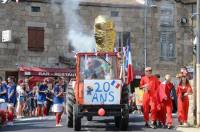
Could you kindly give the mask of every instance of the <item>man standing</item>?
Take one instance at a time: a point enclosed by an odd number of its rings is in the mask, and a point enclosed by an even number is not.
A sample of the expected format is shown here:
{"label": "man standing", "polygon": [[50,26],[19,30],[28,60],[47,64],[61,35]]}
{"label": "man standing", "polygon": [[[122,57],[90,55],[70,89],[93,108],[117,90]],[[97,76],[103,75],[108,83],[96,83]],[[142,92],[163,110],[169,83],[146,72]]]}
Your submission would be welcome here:
{"label": "man standing", "polygon": [[152,74],[152,68],[150,67],[146,67],[145,70],[145,76],[142,77],[140,83],[140,89],[141,87],[144,91],[143,100],[143,110],[145,125],[145,127],[147,127],[150,125],[148,124],[149,118],[149,112],[151,106],[151,118],[152,124],[151,122],[151,127],[155,129],[156,127],[157,113],[157,89],[159,86],[159,81],[157,77],[153,75]]}

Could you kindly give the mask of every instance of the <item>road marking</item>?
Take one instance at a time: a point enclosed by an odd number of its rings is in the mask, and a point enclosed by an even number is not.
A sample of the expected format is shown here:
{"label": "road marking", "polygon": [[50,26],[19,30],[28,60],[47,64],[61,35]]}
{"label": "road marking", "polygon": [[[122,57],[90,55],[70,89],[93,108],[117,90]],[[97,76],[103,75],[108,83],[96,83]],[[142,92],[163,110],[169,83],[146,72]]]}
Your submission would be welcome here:
{"label": "road marking", "polygon": [[15,121],[27,121],[40,120],[51,120],[55,119],[55,116],[48,116],[44,117],[37,117],[25,118],[15,119]]}

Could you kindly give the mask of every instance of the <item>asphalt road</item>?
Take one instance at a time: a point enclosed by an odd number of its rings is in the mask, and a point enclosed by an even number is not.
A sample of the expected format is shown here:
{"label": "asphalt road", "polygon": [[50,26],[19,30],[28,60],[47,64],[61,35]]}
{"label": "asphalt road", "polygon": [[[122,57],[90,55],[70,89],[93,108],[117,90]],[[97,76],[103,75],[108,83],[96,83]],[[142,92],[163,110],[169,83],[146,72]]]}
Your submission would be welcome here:
{"label": "asphalt road", "polygon": [[[51,117],[46,117],[46,118],[41,120],[38,118],[30,118],[26,119],[16,120],[14,126],[8,126],[2,129],[1,127],[0,130],[0,131],[9,132],[71,132],[75,131],[71,128],[68,128],[65,126],[58,128],[55,127],[55,117],[53,116]],[[86,118],[83,118],[82,121],[82,130],[85,131],[119,131],[118,128],[115,127],[114,123],[114,119],[110,117],[104,117],[102,118],[96,117],[92,120],[94,121],[87,121]],[[176,132],[177,120],[175,115],[173,119],[175,126],[174,128],[170,130],[161,128],[155,129],[148,128],[144,128],[143,116],[139,115],[132,115],[134,114],[130,115],[129,131],[142,132],[140,131],[153,132],[161,132],[159,131],[166,132]],[[62,122],[62,124],[66,124],[65,117],[63,117]]]}

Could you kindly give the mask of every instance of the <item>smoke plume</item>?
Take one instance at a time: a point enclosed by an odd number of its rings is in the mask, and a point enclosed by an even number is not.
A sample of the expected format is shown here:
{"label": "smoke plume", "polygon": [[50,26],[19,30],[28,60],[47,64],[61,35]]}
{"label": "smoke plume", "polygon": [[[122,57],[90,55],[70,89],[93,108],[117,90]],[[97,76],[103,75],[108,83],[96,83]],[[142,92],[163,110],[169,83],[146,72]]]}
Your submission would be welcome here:
{"label": "smoke plume", "polygon": [[[80,8],[79,5],[79,3],[82,1],[80,0],[62,0],[62,6],[61,4],[63,15],[64,13],[65,21],[65,26],[67,30],[67,38],[72,47],[74,48],[76,52],[86,52],[93,51],[95,47],[95,41],[93,33],[93,31],[86,33],[85,32],[82,27],[83,27],[83,22],[84,22],[81,18],[78,13]],[[52,0],[53,6],[57,1],[61,2],[61,0]]]}

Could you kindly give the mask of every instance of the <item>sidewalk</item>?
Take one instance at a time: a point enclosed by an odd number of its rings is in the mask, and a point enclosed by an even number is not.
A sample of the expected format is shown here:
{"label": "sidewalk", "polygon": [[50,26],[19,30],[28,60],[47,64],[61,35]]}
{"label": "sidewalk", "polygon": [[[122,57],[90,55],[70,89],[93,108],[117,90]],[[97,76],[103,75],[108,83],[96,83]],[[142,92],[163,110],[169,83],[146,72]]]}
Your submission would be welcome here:
{"label": "sidewalk", "polygon": [[200,132],[200,128],[188,127],[178,127],[176,130],[180,132]]}

